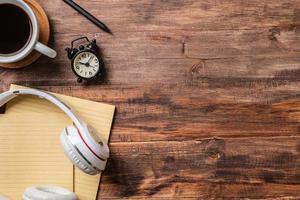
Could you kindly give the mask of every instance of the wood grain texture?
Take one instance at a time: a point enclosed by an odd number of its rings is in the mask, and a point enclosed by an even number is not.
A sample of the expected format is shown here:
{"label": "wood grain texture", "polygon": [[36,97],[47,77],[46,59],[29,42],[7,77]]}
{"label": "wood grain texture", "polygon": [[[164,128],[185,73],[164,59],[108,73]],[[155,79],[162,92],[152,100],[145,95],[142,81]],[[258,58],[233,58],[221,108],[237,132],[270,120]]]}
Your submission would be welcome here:
{"label": "wood grain texture", "polygon": [[[99,199],[237,199],[300,199],[299,154],[299,140],[300,52],[299,34],[300,20],[300,0],[254,0],[250,1],[228,0],[223,1],[207,0],[203,1],[191,0],[116,0],[112,1],[78,0],[77,2],[107,24],[114,33],[114,37],[104,33],[96,27],[59,0],[48,1],[39,0],[49,16],[52,32],[50,44],[58,53],[57,59],[53,60],[43,57],[34,64],[21,70],[0,70],[2,90],[8,89],[10,83],[15,83],[87,99],[117,105],[117,111],[110,142],[112,149],[112,158],[102,180],[99,193]],[[102,49],[106,65],[107,77],[93,85],[77,85],[64,51],[72,39],[81,34],[96,38]]]}
{"label": "wood grain texture", "polygon": [[[227,139],[218,138],[207,139],[192,141],[129,143],[116,143],[111,145],[113,152],[109,168],[105,173],[102,186],[100,192],[100,199],[111,199],[117,196],[124,196],[130,199],[142,199],[150,196],[157,199],[170,198],[190,198],[197,197],[201,199],[217,198],[268,198],[298,196],[299,194],[300,172],[299,168],[300,154],[300,148],[299,137],[279,137],[275,138]],[[106,194],[101,197],[102,193]]]}

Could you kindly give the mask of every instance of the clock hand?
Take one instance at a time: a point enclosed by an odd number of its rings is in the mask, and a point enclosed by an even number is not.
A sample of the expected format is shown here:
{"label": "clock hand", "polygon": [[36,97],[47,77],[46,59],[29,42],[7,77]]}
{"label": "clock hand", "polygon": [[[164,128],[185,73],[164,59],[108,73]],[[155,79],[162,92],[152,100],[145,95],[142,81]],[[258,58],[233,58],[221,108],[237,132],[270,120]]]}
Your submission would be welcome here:
{"label": "clock hand", "polygon": [[91,60],[92,60],[93,56],[91,56],[88,61],[89,64]]}
{"label": "clock hand", "polygon": [[86,65],[84,66],[89,67],[90,66],[88,62],[86,63],[79,62],[79,64]]}
{"label": "clock hand", "polygon": [[86,67],[90,67],[91,66],[90,63],[93,57],[92,55],[86,63],[79,63],[85,65]]}

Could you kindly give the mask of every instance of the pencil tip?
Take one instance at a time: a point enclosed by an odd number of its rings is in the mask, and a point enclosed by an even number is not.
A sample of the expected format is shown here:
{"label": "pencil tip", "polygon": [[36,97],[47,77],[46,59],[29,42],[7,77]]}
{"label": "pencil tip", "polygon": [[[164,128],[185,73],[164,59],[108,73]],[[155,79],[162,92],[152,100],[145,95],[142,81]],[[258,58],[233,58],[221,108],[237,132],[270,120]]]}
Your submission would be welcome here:
{"label": "pencil tip", "polygon": [[106,26],[105,32],[109,33],[109,34],[113,35],[113,32],[107,27]]}

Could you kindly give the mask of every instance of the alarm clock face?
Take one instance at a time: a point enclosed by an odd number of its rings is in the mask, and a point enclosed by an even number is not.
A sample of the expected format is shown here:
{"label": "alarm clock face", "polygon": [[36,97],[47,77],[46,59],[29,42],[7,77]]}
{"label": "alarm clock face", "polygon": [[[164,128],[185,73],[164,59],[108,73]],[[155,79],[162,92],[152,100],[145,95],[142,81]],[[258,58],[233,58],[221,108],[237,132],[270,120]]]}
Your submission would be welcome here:
{"label": "alarm clock face", "polygon": [[100,66],[98,57],[92,52],[88,51],[83,51],[85,52],[81,52],[76,55],[73,62],[73,69],[76,74],[80,77],[87,79],[91,78],[97,75],[100,69]]}

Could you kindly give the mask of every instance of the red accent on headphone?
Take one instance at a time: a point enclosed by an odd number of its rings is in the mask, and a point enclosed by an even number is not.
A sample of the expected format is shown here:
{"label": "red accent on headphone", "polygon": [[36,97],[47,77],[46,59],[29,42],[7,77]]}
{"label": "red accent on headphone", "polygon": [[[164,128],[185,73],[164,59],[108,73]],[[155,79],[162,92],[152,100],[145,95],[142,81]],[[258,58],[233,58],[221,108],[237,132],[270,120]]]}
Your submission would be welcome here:
{"label": "red accent on headphone", "polygon": [[105,161],[105,159],[100,157],[100,156],[95,153],[87,143],[82,136],[82,135],[78,128],[76,127],[78,133],[80,137],[88,149],[99,159],[103,161]]}

